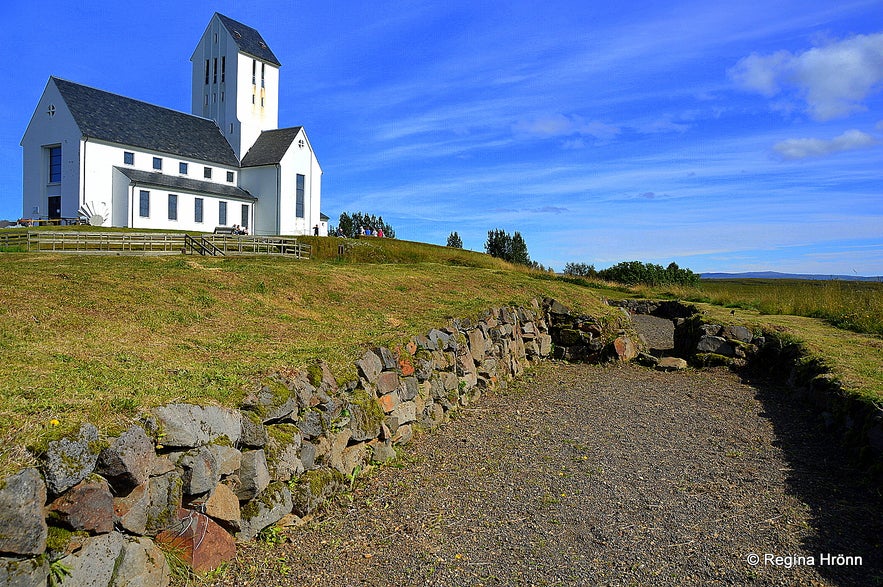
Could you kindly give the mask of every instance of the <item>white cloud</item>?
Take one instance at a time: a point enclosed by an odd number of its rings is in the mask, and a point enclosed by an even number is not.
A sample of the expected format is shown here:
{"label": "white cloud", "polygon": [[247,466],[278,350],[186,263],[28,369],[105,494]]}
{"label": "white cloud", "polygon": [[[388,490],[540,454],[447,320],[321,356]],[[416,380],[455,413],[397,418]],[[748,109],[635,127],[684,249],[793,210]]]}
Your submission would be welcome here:
{"label": "white cloud", "polygon": [[513,125],[514,134],[543,138],[574,136],[590,136],[600,140],[608,140],[613,138],[621,132],[618,127],[597,121],[587,121],[578,115],[568,116],[561,114],[536,117],[528,120],[521,120]]}
{"label": "white cloud", "polygon": [[792,160],[822,156],[837,152],[856,150],[871,147],[877,143],[875,138],[858,130],[853,129],[845,132],[841,135],[829,140],[814,138],[787,139],[776,144],[773,148],[782,158]]}
{"label": "white cloud", "polygon": [[799,54],[782,51],[767,55],[752,54],[740,60],[728,73],[735,82],[747,89],[772,97],[792,87],[806,103],[806,109],[815,119],[828,120],[866,109],[862,103],[868,95],[878,90],[883,82],[883,32],[870,35],[858,35],[809,50]]}

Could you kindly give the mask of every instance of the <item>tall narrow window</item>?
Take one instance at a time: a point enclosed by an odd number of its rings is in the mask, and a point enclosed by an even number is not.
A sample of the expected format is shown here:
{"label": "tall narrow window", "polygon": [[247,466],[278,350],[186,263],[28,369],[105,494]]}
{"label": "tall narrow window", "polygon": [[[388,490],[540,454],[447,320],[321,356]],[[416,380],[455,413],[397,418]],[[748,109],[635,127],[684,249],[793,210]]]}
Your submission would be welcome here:
{"label": "tall narrow window", "polygon": [[261,70],[261,88],[265,87],[265,63],[262,63]]}
{"label": "tall narrow window", "polygon": [[219,204],[219,214],[218,219],[219,217],[218,224],[221,226],[227,226],[227,202],[221,201]]}
{"label": "tall narrow window", "polygon": [[194,221],[197,223],[203,223],[203,210],[204,202],[203,198],[195,198],[194,205]]}
{"label": "tall narrow window", "polygon": [[146,190],[140,190],[139,212],[139,216],[145,218],[149,217],[150,213],[150,192]]}
{"label": "tall narrow window", "polygon": [[305,218],[305,176],[301,174],[297,174],[296,179],[296,218]]}
{"label": "tall narrow window", "polygon": [[252,77],[252,84],[256,86],[256,60],[253,60]]}
{"label": "tall narrow window", "polygon": [[226,57],[222,55],[221,60],[221,82],[224,83],[225,81],[225,71]]}
{"label": "tall narrow window", "polygon": [[210,62],[207,58],[205,61],[205,84],[208,85],[209,83],[210,63]]}
{"label": "tall narrow window", "polygon": [[241,209],[241,226],[243,229],[247,229],[249,225],[249,206],[246,204],[242,204]]}
{"label": "tall narrow window", "polygon": [[178,220],[178,196],[173,194],[168,194],[168,220]]}
{"label": "tall narrow window", "polygon": [[61,152],[61,146],[49,147],[49,167],[48,171],[49,183],[61,183],[61,178],[62,161]]}
{"label": "tall narrow window", "polygon": [[214,57],[213,64],[213,83],[217,85],[218,64],[218,59]]}

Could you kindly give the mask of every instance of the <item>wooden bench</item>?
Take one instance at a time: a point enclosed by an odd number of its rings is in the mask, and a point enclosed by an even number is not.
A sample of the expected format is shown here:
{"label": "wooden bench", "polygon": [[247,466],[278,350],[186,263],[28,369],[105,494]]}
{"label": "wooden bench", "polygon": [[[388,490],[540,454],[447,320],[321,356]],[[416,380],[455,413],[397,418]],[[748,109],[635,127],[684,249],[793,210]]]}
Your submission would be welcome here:
{"label": "wooden bench", "polygon": [[236,234],[235,228],[223,226],[219,226],[214,229],[214,234],[232,235]]}

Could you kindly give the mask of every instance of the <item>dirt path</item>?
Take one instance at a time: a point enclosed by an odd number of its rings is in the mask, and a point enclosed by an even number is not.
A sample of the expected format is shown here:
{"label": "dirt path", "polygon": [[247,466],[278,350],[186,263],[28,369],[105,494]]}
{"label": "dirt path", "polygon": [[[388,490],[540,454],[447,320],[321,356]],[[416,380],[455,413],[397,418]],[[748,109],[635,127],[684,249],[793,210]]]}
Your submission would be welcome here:
{"label": "dirt path", "polygon": [[[773,389],[748,387],[727,371],[661,373],[637,367],[546,364],[507,391],[494,392],[435,433],[421,437],[409,447],[401,468],[382,468],[325,517],[291,533],[291,542],[272,549],[264,545],[247,546],[218,585],[404,586],[417,585],[872,585],[883,582],[881,547],[883,504],[845,464],[846,460],[817,429],[818,420],[782,407]],[[836,565],[821,555],[862,557],[861,565]],[[762,557],[756,566],[746,562],[751,553]],[[799,558],[764,561],[764,555]]]}

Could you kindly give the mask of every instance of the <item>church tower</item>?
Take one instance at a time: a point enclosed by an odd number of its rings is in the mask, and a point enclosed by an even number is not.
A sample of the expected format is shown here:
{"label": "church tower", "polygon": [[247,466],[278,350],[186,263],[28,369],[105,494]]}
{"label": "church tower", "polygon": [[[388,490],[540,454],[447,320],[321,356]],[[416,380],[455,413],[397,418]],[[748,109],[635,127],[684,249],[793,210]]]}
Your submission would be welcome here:
{"label": "church tower", "polygon": [[192,114],[215,120],[237,156],[241,160],[263,131],[278,129],[279,69],[281,65],[258,31],[215,12],[191,58],[192,66]]}

